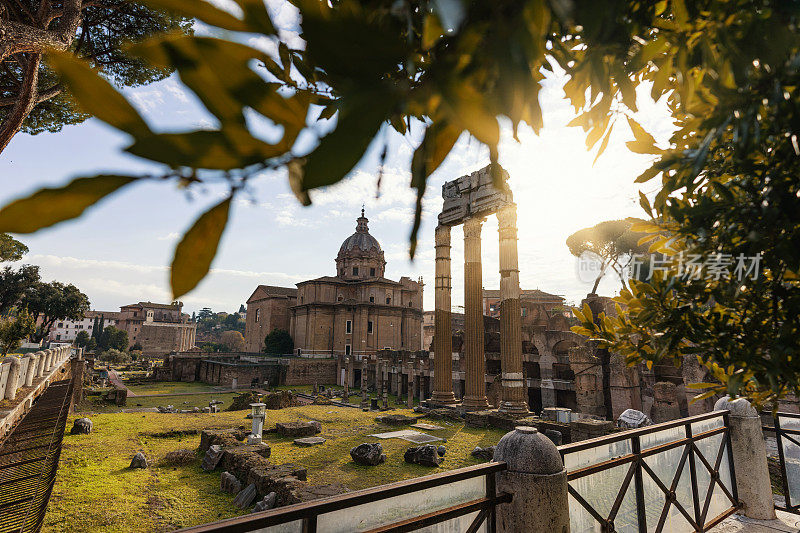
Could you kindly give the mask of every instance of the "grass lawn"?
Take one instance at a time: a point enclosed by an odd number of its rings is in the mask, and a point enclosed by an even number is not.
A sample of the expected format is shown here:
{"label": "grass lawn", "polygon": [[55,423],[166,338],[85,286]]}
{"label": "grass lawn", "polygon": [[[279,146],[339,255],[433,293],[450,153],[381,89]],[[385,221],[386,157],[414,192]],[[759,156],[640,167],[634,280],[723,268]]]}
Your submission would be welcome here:
{"label": "grass lawn", "polygon": [[[162,459],[167,452],[181,448],[197,449],[200,435],[168,438],[154,437],[148,434],[165,431],[249,425],[245,411],[212,414],[106,413],[92,415],[94,429],[91,435],[66,435],[55,486],[44,525],[44,531],[95,532],[105,531],[124,532],[165,531],[243,514],[232,505],[233,497],[219,491],[219,473],[203,473],[197,463],[176,467],[164,465]],[[290,440],[265,433],[265,439],[272,447],[271,461],[277,464],[290,462],[307,467],[309,483],[316,484],[338,482],[352,490],[360,489],[478,463],[469,453],[476,446],[494,445],[505,432],[499,430],[466,428],[462,424],[443,421],[431,422],[446,428],[431,433],[446,439],[447,454],[441,467],[434,469],[403,463],[403,453],[412,443],[396,439],[380,440],[387,457],[386,463],[373,467],[355,465],[350,459],[348,450],[360,443],[378,441],[367,434],[397,429],[375,422],[376,413],[341,407],[312,405],[267,412],[266,428],[279,421],[319,420],[323,427],[322,436],[329,440],[321,446],[303,448],[294,446]],[[152,466],[146,470],[128,470],[127,465],[138,450],[144,452]],[[397,409],[391,413],[411,414],[408,410]]]}
{"label": "grass lawn", "polygon": [[200,393],[212,392],[219,389],[224,389],[224,387],[220,387],[197,382],[154,382],[135,385],[126,385],[131,392],[138,395],[163,394]]}

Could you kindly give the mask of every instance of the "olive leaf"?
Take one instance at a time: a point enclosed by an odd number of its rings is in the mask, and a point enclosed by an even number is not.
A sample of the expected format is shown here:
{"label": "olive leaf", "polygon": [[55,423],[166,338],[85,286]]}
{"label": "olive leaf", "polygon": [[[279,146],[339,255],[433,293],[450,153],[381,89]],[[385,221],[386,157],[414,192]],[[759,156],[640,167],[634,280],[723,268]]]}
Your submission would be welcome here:
{"label": "olive leaf", "polygon": [[78,101],[81,108],[86,112],[114,127],[137,137],[149,135],[150,130],[145,121],[127,100],[107,81],[91,68],[89,64],[68,53],[57,52],[53,51],[48,54],[48,62],[60,75]]}
{"label": "olive leaf", "polygon": [[232,196],[230,196],[203,214],[186,233],[176,248],[171,268],[170,281],[173,294],[173,298],[178,298],[192,290],[209,272],[211,263],[216,254],[222,234],[227,224]]}
{"label": "olive leaf", "polygon": [[116,175],[101,175],[93,177],[83,177],[75,179],[63,187],[41,189],[30,196],[13,201],[0,210],[0,232],[23,233],[31,233],[63,221],[79,217],[85,210],[103,198],[136,180],[136,177]]}

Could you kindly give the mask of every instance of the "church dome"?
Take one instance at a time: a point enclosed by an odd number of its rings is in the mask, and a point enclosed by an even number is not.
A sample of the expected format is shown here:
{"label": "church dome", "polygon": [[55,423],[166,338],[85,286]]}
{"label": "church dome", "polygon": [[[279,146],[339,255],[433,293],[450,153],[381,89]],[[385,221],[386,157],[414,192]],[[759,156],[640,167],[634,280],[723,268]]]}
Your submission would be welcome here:
{"label": "church dome", "polygon": [[339,251],[339,255],[352,251],[357,249],[364,252],[368,252],[374,249],[377,253],[382,251],[379,243],[376,238],[369,233],[368,224],[368,220],[364,215],[364,210],[362,209],[361,217],[357,218],[357,223],[356,232],[346,239],[342,244]]}
{"label": "church dome", "polygon": [[369,233],[368,220],[364,215],[364,209],[362,208],[361,215],[357,220],[356,231],[343,242],[336,259],[337,267],[337,274],[341,277],[347,279],[355,279],[367,277],[382,277],[385,265],[384,254],[378,241]]}

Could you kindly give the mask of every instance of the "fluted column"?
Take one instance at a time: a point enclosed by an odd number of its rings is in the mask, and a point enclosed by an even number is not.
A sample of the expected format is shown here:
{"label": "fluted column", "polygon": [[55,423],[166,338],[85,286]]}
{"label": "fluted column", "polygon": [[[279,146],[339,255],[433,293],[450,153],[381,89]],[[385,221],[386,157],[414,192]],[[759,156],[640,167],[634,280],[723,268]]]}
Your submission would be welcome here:
{"label": "fluted column", "polygon": [[465,287],[464,293],[465,305],[465,321],[464,344],[466,373],[465,380],[465,393],[463,401],[463,407],[468,410],[480,410],[488,408],[485,392],[484,328],[482,306],[481,230],[483,218],[467,218],[464,223]]}
{"label": "fluted column", "polygon": [[436,258],[435,263],[435,312],[434,319],[435,323],[434,346],[434,389],[432,393],[432,401],[444,404],[452,404],[456,402],[452,386],[452,337],[451,314],[451,288],[450,227],[441,225],[436,228],[435,237]]}
{"label": "fluted column", "polygon": [[499,411],[514,414],[525,414],[529,412],[525,396],[526,389],[523,377],[521,327],[521,313],[517,242],[516,205],[510,204],[498,210],[497,215],[499,226],[500,311],[501,339],[502,393]]}

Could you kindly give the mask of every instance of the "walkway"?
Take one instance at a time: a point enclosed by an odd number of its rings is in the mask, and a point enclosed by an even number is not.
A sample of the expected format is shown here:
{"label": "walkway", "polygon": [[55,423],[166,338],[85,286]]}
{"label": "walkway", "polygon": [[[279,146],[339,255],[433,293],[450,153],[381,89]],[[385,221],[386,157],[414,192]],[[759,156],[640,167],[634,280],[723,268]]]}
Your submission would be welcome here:
{"label": "walkway", "polygon": [[775,520],[758,520],[750,519],[739,514],[735,514],[725,520],[709,532],[714,533],[796,533],[800,532],[800,515],[793,514],[778,510],[776,510],[778,518]]}

